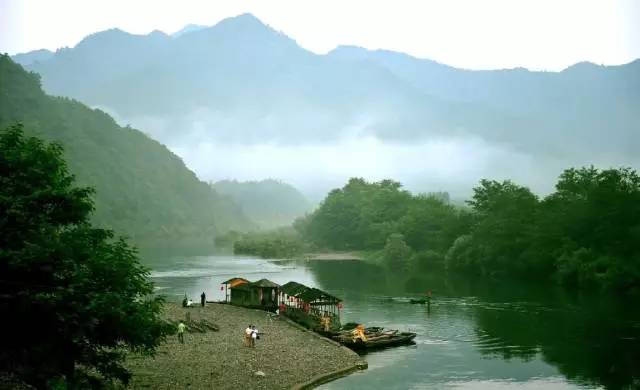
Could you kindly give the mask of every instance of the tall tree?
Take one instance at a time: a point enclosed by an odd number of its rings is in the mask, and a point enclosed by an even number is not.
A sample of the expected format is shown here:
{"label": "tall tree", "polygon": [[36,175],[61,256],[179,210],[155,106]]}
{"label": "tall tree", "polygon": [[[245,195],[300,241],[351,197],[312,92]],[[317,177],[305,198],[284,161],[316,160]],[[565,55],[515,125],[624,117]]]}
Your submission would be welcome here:
{"label": "tall tree", "polygon": [[8,372],[23,381],[39,388],[50,386],[53,381],[64,381],[72,387],[84,386],[99,379],[87,373],[94,370],[104,378],[115,378],[127,383],[130,375],[122,365],[126,351],[132,351],[150,354],[172,328],[158,317],[163,303],[161,298],[152,296],[153,286],[148,279],[148,271],[138,263],[136,251],[111,231],[92,227],[88,221],[93,208],[92,189],[74,187],[74,178],[67,170],[61,146],[55,143],[47,144],[36,138],[25,136],[19,124],[0,131],[0,257],[0,316],[4,325],[11,328],[3,330],[4,339],[0,354],[0,371]]}

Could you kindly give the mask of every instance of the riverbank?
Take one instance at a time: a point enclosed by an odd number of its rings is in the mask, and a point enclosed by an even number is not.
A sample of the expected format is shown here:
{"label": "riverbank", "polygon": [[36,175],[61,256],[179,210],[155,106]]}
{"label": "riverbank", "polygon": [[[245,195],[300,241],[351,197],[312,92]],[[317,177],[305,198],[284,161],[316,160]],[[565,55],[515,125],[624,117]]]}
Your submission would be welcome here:
{"label": "riverbank", "polygon": [[[284,319],[271,319],[266,312],[222,304],[208,304],[203,308],[199,307],[186,309],[177,304],[169,303],[165,306],[164,316],[173,321],[184,319],[187,312],[194,321],[206,320],[219,325],[219,332],[209,331],[205,333],[185,333],[185,344],[180,344],[174,335],[159,347],[155,357],[130,356],[127,360],[127,366],[133,374],[131,388],[166,389],[184,388],[197,389],[288,389],[305,385],[313,386],[331,379],[333,375],[345,375],[355,370],[364,363],[362,358],[348,349],[308,331],[302,329]],[[243,342],[243,330],[250,324],[256,325],[262,335],[255,348],[246,347]]]}
{"label": "riverbank", "polygon": [[363,260],[363,257],[357,252],[323,252],[321,253],[306,253],[304,256],[305,259],[310,260],[324,260],[328,261],[351,260]]}

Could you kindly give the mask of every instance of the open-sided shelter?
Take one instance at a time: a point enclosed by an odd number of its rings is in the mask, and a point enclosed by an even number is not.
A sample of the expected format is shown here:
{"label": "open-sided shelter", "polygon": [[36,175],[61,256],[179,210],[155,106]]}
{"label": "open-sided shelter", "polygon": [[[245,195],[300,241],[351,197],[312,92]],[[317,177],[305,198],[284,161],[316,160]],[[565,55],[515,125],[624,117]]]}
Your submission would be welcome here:
{"label": "open-sided shelter", "polygon": [[293,319],[310,327],[314,327],[319,326],[323,318],[329,318],[331,327],[340,326],[339,311],[342,300],[328,293],[316,288],[312,288],[296,282],[291,281],[287,283],[280,288],[280,301],[282,306],[284,304],[285,314]]}

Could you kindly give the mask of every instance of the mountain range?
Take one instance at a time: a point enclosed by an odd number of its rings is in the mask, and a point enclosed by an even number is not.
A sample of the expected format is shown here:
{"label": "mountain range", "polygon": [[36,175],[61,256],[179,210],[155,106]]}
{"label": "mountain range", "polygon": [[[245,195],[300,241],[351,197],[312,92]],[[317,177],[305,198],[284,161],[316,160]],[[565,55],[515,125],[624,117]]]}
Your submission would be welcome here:
{"label": "mountain range", "polygon": [[560,72],[534,72],[522,68],[484,71],[465,70],[391,51],[342,46],[326,54],[316,54],[301,47],[291,38],[266,25],[249,13],[224,20],[212,27],[189,26],[172,36],[157,31],[144,35],[135,35],[116,29],[91,34],[74,47],[51,52],[39,51],[13,56],[14,60],[41,75],[44,89],[51,94],[71,97],[109,112],[122,123],[130,123],[170,146],[188,150],[202,143],[253,145],[265,143],[280,145],[329,144],[348,137],[371,137],[384,142],[409,145],[430,140],[471,138],[527,155],[542,167],[552,160],[568,164],[588,162],[613,165],[637,165],[636,151],[640,145],[640,60],[618,66],[601,66],[590,63],[578,63]]}

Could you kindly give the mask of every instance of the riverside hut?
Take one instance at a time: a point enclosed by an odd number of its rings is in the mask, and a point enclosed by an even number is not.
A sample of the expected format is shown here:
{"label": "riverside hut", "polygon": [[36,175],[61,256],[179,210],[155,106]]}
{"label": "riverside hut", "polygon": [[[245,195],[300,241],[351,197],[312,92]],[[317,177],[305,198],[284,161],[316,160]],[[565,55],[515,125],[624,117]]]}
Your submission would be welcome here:
{"label": "riverside hut", "polygon": [[283,285],[280,289],[280,299],[281,305],[284,305],[284,314],[310,328],[321,328],[321,324],[326,320],[329,328],[340,327],[340,319],[339,310],[341,306],[341,299],[319,289],[306,286],[293,281]]}
{"label": "riverside hut", "polygon": [[259,308],[264,310],[275,311],[278,303],[278,293],[279,285],[267,279],[262,279],[254,282],[243,283],[230,287],[230,303],[236,305],[255,308]]}
{"label": "riverside hut", "polygon": [[238,286],[241,285],[249,283],[249,281],[243,278],[238,277],[234,277],[222,283],[225,293],[225,302],[229,303],[230,301],[230,288],[233,288]]}

